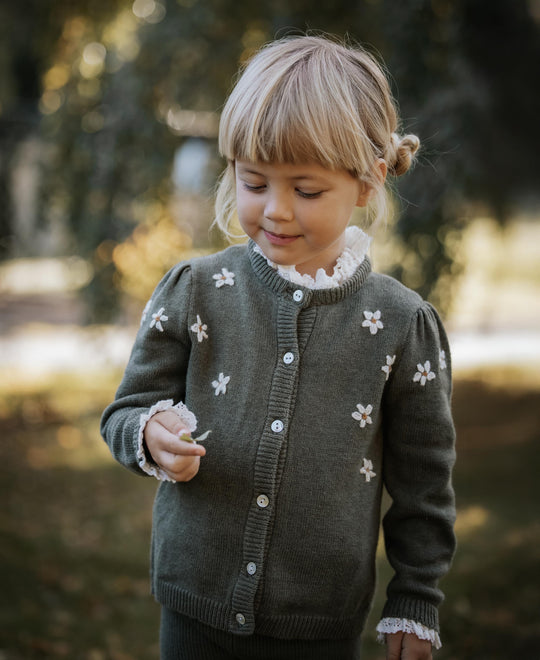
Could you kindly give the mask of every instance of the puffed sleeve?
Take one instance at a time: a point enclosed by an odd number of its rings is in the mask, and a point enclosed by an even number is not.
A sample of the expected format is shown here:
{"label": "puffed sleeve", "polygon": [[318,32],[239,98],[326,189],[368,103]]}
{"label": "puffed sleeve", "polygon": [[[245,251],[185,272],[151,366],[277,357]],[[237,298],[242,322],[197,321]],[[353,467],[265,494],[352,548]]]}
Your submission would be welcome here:
{"label": "puffed sleeve", "polygon": [[387,599],[382,616],[389,619],[406,619],[415,621],[432,630],[439,631],[438,607],[444,597],[437,583],[448,570],[455,550],[454,524],[455,520],[455,505],[451,474],[455,459],[455,432],[451,414],[451,375],[450,352],[445,331],[435,309],[424,302],[414,315],[405,340],[395,362],[384,398],[383,432],[384,440],[383,474],[385,485],[391,499],[391,505],[383,520],[383,525],[387,557],[395,572],[387,590]]}
{"label": "puffed sleeve", "polygon": [[171,270],[158,285],[143,313],[140,327],[122,380],[113,403],[104,410],[101,422],[101,433],[108,445],[114,458],[129,469],[139,474],[147,474],[162,478],[151,464],[142,444],[142,429],[152,414],[173,406],[173,402],[180,402],[175,407],[175,412],[184,414],[187,429],[195,431],[196,423],[195,417],[180,403],[184,400],[187,365],[191,348],[191,341],[188,325],[190,297],[191,271],[187,265],[180,264]]}

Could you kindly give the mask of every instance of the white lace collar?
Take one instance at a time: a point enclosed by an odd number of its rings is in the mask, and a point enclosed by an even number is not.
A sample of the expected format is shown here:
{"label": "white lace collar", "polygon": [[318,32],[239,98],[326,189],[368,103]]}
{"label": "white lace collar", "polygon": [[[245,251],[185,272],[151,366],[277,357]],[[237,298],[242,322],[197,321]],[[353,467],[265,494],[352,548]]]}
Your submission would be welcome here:
{"label": "white lace collar", "polygon": [[266,258],[270,266],[276,270],[281,277],[295,284],[312,289],[325,289],[340,286],[355,273],[358,267],[364,260],[368,252],[372,239],[357,226],[349,226],[345,232],[346,247],[338,258],[332,275],[328,275],[321,267],[317,272],[315,278],[307,274],[300,274],[294,265],[286,266],[276,264],[268,259],[259,246],[255,245],[254,250]]}

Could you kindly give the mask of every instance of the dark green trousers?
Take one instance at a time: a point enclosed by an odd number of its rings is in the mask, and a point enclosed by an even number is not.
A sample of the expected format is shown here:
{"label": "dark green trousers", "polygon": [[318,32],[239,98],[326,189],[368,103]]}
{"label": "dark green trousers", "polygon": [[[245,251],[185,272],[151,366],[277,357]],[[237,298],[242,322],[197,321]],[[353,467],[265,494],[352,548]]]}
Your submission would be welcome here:
{"label": "dark green trousers", "polygon": [[160,638],[161,660],[359,660],[359,639],[347,640],[285,640],[258,635],[243,637],[215,629],[188,617],[184,616],[166,608],[162,608]]}

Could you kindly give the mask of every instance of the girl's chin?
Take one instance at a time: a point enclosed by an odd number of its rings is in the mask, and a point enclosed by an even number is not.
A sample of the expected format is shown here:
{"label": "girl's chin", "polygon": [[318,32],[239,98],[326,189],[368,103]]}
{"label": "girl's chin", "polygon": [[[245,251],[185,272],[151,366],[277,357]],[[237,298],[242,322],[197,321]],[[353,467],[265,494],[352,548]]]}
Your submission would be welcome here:
{"label": "girl's chin", "polygon": [[[256,241],[265,257],[270,261],[280,267],[290,267],[294,266],[300,275],[309,275],[314,279],[318,271],[321,269],[331,276],[334,270],[335,262],[329,267],[327,263],[319,263],[303,262],[300,253],[296,249],[296,259],[290,250],[287,249],[287,245],[278,245],[265,239],[267,232],[264,232],[264,237]],[[294,241],[290,241],[289,245],[294,245]]]}

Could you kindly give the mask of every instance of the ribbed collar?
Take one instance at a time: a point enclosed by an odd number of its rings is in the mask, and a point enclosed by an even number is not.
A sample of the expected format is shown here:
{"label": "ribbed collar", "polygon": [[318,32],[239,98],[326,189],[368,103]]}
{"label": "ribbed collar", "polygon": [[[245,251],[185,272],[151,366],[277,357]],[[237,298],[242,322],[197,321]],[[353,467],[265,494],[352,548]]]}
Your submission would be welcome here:
{"label": "ribbed collar", "polygon": [[289,281],[280,276],[276,270],[269,264],[267,258],[255,249],[256,245],[250,238],[248,242],[248,253],[252,268],[261,281],[276,293],[292,292],[300,288],[304,294],[303,305],[316,304],[320,305],[336,303],[359,290],[366,280],[371,270],[371,263],[368,257],[366,256],[353,275],[339,286],[326,289],[311,289]]}

